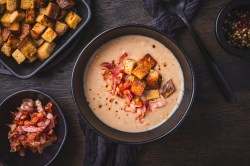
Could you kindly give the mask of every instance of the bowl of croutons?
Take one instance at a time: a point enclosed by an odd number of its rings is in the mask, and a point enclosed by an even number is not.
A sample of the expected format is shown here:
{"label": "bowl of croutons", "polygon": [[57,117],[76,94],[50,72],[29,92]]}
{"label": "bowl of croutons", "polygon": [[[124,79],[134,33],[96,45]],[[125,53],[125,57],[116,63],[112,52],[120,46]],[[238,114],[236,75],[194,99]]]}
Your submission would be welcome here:
{"label": "bowl of croutons", "polygon": [[183,121],[190,109],[193,102],[195,89],[195,78],[191,64],[189,60],[182,51],[180,47],[170,38],[156,29],[143,25],[126,25],[113,28],[102,33],[92,40],[80,54],[75,65],[72,77],[72,86],[74,99],[80,114],[89,126],[98,134],[109,140],[121,143],[136,144],[151,142],[163,137],[175,129]]}
{"label": "bowl of croutons", "polygon": [[75,1],[77,0],[52,0],[54,1],[46,0],[0,0],[0,22],[1,26],[0,31],[0,62],[14,75],[19,78],[24,79],[32,77],[34,75],[44,67],[62,51],[74,38],[83,28],[86,25],[90,18],[91,12],[89,7],[85,0]]}

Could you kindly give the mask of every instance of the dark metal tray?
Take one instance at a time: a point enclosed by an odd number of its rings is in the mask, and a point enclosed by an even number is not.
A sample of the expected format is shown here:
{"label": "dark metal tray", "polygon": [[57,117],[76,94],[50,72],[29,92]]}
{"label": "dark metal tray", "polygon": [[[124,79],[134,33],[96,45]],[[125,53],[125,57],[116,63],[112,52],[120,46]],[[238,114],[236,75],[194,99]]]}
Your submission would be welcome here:
{"label": "dark metal tray", "polygon": [[[11,75],[12,74],[21,79],[25,79],[29,78],[33,76],[41,70],[43,69],[47,69],[46,66],[50,67],[57,63],[67,55],[69,54],[68,48],[66,51],[65,47],[71,42],[71,48],[72,48],[78,43],[79,39],[78,35],[80,32],[86,25],[89,21],[91,16],[91,10],[89,4],[89,3],[84,0],[78,0],[75,8],[76,8],[77,12],[82,18],[83,19],[75,30],[71,30],[67,32],[64,36],[57,41],[57,45],[55,50],[54,52],[49,58],[42,62],[38,61],[29,64],[25,63],[18,65],[13,58],[10,58],[6,56],[1,52],[0,53],[0,61],[3,65],[3,66],[7,68],[10,73],[6,71],[1,72],[1,74]],[[60,58],[61,53],[62,57]]]}

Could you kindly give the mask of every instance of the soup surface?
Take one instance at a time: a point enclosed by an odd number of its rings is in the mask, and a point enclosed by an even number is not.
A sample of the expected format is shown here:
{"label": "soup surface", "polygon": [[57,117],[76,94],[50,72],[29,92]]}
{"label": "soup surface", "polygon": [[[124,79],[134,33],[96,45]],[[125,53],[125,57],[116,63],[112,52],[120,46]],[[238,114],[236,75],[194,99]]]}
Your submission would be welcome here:
{"label": "soup surface", "polygon": [[[84,84],[84,89],[87,100],[91,109],[100,120],[109,126],[120,131],[131,132],[141,132],[151,130],[165,122],[175,111],[178,107],[182,99],[184,91],[184,83],[182,70],[177,60],[171,51],[158,41],[148,37],[136,35],[127,35],[112,40],[100,47],[94,54],[89,62],[85,71]],[[166,103],[163,107],[155,108],[148,112],[141,122],[137,120],[134,112],[126,112],[124,109],[126,99],[116,96],[106,89],[107,85],[103,78],[100,67],[103,62],[110,62],[118,60],[126,51],[128,58],[138,61],[147,54],[150,54],[157,62],[154,70],[158,71],[162,77],[161,90],[168,80],[172,79],[175,87],[175,91],[169,97],[165,98],[161,97]]]}

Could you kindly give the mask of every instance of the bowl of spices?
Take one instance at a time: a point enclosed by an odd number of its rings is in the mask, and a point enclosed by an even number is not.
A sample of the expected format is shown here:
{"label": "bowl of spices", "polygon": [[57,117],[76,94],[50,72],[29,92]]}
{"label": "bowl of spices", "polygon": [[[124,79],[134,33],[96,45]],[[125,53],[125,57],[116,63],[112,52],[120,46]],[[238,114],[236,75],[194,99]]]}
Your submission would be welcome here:
{"label": "bowl of spices", "polygon": [[221,46],[228,52],[232,54],[237,56],[250,57],[250,1],[248,0],[239,0],[235,1],[232,1],[227,4],[219,13],[216,20],[215,30],[217,39]]}

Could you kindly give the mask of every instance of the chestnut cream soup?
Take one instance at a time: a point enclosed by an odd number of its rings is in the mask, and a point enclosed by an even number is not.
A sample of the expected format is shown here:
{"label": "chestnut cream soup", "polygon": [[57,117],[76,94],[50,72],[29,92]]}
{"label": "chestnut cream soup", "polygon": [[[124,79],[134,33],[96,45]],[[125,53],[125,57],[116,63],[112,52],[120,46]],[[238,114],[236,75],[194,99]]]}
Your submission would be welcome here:
{"label": "chestnut cream soup", "polygon": [[[158,41],[148,37],[136,35],[127,35],[111,40],[99,48],[94,54],[89,62],[85,71],[84,86],[85,94],[90,107],[94,113],[102,122],[115,129],[126,132],[141,132],[151,130],[165,122],[175,111],[178,107],[182,99],[184,91],[184,82],[182,70],[177,60],[171,51]],[[153,80],[153,84],[157,85],[154,87],[150,87],[149,77],[150,73],[159,73],[158,81]],[[146,64],[150,57],[152,61],[157,62],[150,66],[147,64],[141,67],[140,62],[144,60]],[[132,72],[124,68],[129,66],[124,64],[128,61],[130,65],[130,61],[134,63]],[[146,68],[144,76],[142,71],[136,72],[137,68],[144,70]],[[130,80],[130,85],[126,86],[127,80],[128,77]],[[114,83],[113,79],[119,79],[118,84]],[[170,88],[173,83],[174,90]],[[120,73],[116,75],[118,68]],[[168,89],[165,93],[164,90]],[[137,80],[138,84],[135,83]]]}

